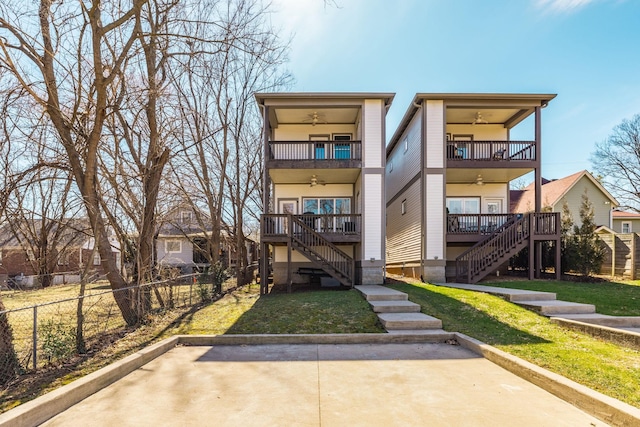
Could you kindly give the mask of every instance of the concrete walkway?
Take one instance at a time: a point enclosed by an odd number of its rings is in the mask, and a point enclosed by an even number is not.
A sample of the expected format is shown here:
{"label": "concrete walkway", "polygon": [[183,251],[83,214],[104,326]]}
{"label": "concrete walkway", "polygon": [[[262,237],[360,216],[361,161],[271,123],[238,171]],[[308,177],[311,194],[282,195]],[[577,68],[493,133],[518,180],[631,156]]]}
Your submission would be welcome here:
{"label": "concrete walkway", "polygon": [[640,317],[635,316],[613,316],[597,313],[594,305],[557,300],[555,293],[506,288],[481,285],[454,283],[439,283],[438,286],[442,286],[482,292],[502,297],[511,302],[551,318],[558,323],[562,323],[568,326],[576,327],[586,332],[612,340],[622,344],[640,348]]}
{"label": "concrete walkway", "polygon": [[89,425],[94,426],[206,426],[463,426],[600,426],[607,425],[558,398],[462,347],[442,344],[274,344],[266,345],[176,347],[43,424],[49,426]]}

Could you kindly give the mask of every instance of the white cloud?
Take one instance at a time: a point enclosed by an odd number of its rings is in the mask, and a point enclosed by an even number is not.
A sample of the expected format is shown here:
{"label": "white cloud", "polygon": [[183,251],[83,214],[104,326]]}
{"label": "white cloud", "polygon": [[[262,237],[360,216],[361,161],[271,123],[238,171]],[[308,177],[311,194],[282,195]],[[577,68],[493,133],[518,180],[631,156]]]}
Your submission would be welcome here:
{"label": "white cloud", "polygon": [[572,12],[585,7],[590,4],[595,2],[597,0],[535,0],[536,6],[541,9],[544,9],[550,12]]}

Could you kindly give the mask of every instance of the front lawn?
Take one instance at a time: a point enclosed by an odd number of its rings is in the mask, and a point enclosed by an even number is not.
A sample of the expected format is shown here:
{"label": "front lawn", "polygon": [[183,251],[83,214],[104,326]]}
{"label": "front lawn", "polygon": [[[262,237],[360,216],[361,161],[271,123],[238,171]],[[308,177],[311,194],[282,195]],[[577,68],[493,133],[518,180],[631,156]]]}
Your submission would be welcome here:
{"label": "front lawn", "polygon": [[602,393],[640,408],[640,352],[597,339],[582,333],[566,329],[552,323],[546,318],[495,296],[482,293],[419,283],[407,283],[396,281],[390,287],[409,294],[410,300],[421,305],[423,313],[442,319],[444,330],[463,333],[537,365],[564,376]]}

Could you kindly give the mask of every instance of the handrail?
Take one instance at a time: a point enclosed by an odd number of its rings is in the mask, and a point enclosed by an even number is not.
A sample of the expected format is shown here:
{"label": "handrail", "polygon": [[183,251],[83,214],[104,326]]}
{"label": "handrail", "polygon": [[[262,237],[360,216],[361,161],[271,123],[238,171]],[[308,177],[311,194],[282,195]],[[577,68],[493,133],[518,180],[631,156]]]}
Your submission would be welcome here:
{"label": "handrail", "polygon": [[340,274],[348,279],[353,285],[355,268],[353,259],[310,227],[301,219],[293,215],[289,215],[291,227],[289,227],[288,233],[291,240],[299,245],[319,259],[315,262],[319,264],[326,263]]}
{"label": "handrail", "polygon": [[[359,235],[361,231],[361,214],[303,214],[294,216],[300,219],[307,224],[313,227],[317,232],[331,234],[350,234]],[[288,214],[262,214],[262,235],[271,237],[276,236],[286,236],[288,228],[288,221],[287,223]]]}
{"label": "handrail", "polygon": [[523,215],[519,214],[511,219],[502,226],[464,252],[456,258],[456,280],[466,277],[467,282],[472,282],[480,272],[486,269],[526,240],[535,236],[546,238],[552,237],[559,238],[560,232],[559,222],[561,214],[554,212],[534,212]]}
{"label": "handrail", "polygon": [[525,240],[529,238],[530,230],[529,225],[530,215],[523,215],[525,216],[513,218],[484,239],[480,241],[456,258],[456,276],[457,280],[465,276],[468,282],[472,282],[473,278],[486,267],[490,265],[504,254],[514,248]]}
{"label": "handrail", "polygon": [[517,214],[447,214],[447,234],[460,234],[464,235],[471,234],[490,234],[514,218]]}
{"label": "handrail", "polygon": [[269,141],[269,160],[315,160],[319,161],[324,160],[362,160],[362,156],[361,141],[357,140],[344,141],[340,140],[314,141],[303,140],[305,141]]}
{"label": "handrail", "polygon": [[472,161],[536,161],[536,141],[515,141],[511,140],[507,141],[499,140],[476,140],[472,141],[447,141],[447,160]]}

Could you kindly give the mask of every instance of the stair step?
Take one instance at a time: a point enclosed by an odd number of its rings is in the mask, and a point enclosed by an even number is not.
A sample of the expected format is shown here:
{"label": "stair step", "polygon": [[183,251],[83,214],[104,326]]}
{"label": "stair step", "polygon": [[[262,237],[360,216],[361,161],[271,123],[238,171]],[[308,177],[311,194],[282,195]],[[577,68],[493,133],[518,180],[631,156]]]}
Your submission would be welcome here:
{"label": "stair step", "polygon": [[555,301],[525,301],[515,302],[519,305],[537,312],[544,315],[551,316],[562,317],[561,314],[592,314],[596,312],[596,307],[591,304],[586,304],[562,301],[557,300]]}
{"label": "stair step", "polygon": [[369,302],[374,312],[379,313],[405,313],[420,312],[421,308],[419,304],[414,303],[407,300],[389,301],[379,301],[373,300]]}
{"label": "stair step", "polygon": [[422,313],[380,313],[378,316],[382,323],[383,327],[389,331],[394,330],[408,330],[431,329],[442,329],[442,324],[441,320]]}
{"label": "stair step", "polygon": [[388,288],[383,286],[377,285],[360,285],[355,287],[357,290],[361,292],[367,301],[391,301],[408,300],[408,294]]}

